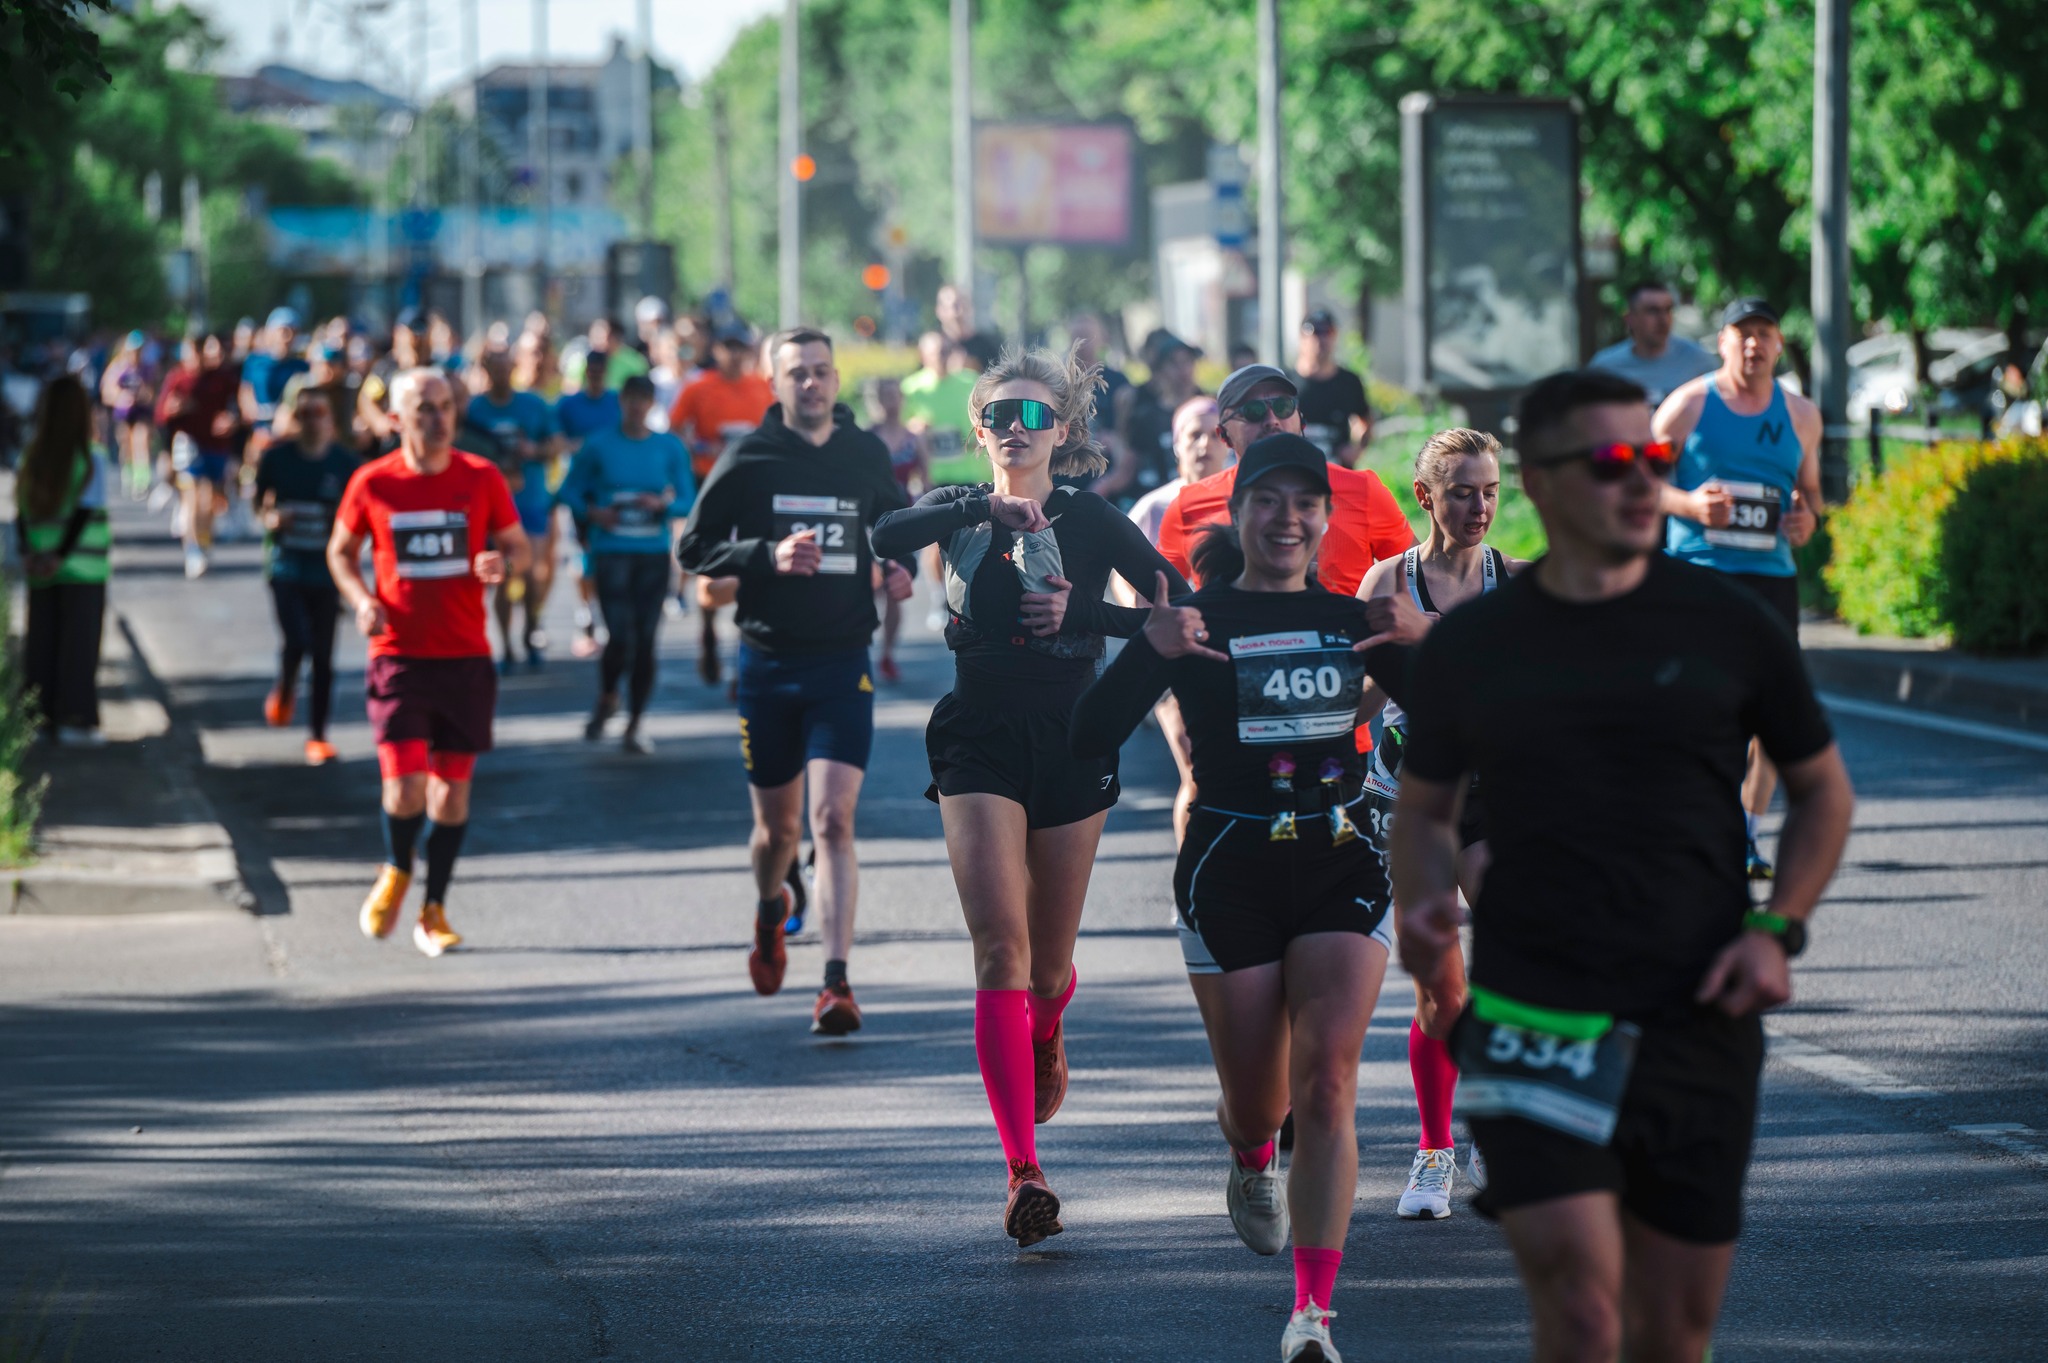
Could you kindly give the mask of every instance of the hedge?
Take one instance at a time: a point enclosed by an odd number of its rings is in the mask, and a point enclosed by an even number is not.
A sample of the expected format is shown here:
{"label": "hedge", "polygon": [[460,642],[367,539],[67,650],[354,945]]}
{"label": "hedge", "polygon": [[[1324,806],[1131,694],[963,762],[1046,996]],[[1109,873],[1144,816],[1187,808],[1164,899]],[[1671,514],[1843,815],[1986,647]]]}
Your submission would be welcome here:
{"label": "hedge", "polygon": [[1950,442],[1929,447],[1891,465],[1882,476],[1863,482],[1827,520],[1832,556],[1822,575],[1841,617],[1861,631],[1914,637],[1949,632],[1960,647],[1981,651],[2018,652],[2048,646],[2048,541],[2039,534],[2048,510],[2048,440],[2015,439],[1996,442]]}

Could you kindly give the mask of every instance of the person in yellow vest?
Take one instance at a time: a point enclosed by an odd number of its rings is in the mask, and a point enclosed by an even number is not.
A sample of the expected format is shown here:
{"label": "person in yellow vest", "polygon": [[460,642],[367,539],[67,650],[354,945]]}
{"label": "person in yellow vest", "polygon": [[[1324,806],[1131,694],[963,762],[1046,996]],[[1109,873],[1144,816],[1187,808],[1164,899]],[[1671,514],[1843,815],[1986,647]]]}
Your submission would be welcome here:
{"label": "person in yellow vest", "polygon": [[89,395],[77,376],[67,374],[49,381],[38,404],[34,433],[22,456],[16,473],[17,535],[28,589],[24,657],[25,680],[34,690],[45,730],[66,746],[96,746],[104,741],[99,729],[96,679],[109,570],[110,534],[106,498],[112,475],[91,442],[92,413]]}

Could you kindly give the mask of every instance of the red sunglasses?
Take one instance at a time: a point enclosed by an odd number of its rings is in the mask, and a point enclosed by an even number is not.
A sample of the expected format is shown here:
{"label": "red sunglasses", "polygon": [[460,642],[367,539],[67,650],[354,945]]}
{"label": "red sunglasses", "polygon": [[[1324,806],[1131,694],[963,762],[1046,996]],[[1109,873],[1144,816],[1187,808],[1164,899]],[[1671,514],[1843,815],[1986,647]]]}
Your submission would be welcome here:
{"label": "red sunglasses", "polygon": [[1588,462],[1590,471],[1596,480],[1606,482],[1619,481],[1638,460],[1652,477],[1667,478],[1675,467],[1678,458],[1670,441],[1653,441],[1640,445],[1623,442],[1608,442],[1562,453],[1539,462],[1537,467],[1548,467],[1582,459]]}

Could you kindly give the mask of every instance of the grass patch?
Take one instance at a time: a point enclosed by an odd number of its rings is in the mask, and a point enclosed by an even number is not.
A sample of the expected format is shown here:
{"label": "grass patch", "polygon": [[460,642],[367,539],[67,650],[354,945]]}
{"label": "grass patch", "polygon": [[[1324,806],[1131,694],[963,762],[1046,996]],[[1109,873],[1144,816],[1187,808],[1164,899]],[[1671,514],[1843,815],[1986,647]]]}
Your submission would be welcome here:
{"label": "grass patch", "polygon": [[46,786],[46,778],[29,779],[24,771],[27,755],[37,736],[36,701],[24,682],[19,644],[10,627],[15,585],[11,579],[0,575],[0,865],[19,867],[35,860],[34,835]]}

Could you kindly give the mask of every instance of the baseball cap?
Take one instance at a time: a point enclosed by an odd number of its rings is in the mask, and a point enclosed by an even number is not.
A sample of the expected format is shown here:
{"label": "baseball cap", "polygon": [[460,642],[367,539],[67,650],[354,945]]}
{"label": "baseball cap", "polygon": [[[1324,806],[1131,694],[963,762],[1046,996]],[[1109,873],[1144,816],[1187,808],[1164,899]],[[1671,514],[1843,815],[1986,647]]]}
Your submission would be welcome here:
{"label": "baseball cap", "polygon": [[1332,311],[1326,308],[1319,308],[1310,312],[1303,318],[1300,330],[1305,333],[1311,332],[1320,333],[1333,332],[1338,329],[1337,321]]}
{"label": "baseball cap", "polygon": [[751,346],[754,342],[754,336],[750,327],[743,322],[733,321],[717,328],[713,336],[714,343],[728,343],[743,346]]}
{"label": "baseball cap", "polygon": [[416,306],[409,306],[402,309],[393,321],[394,328],[402,328],[416,332],[425,330],[427,320],[425,312]]}
{"label": "baseball cap", "polygon": [[1764,298],[1752,296],[1746,296],[1735,300],[1725,307],[1720,318],[1719,326],[1725,328],[1748,320],[1761,318],[1775,325],[1780,323],[1779,314]]}
{"label": "baseball cap", "polygon": [[1198,356],[1203,353],[1199,347],[1195,346],[1163,328],[1156,328],[1146,336],[1141,349],[1148,366],[1156,366],[1179,351],[1186,350]]}
{"label": "baseball cap", "polygon": [[1231,373],[1220,387],[1217,398],[1220,413],[1227,414],[1241,404],[1254,387],[1265,381],[1277,381],[1285,385],[1289,393],[1298,394],[1298,389],[1292,379],[1280,369],[1270,365],[1252,364],[1243,367]]}
{"label": "baseball cap", "polygon": [[300,317],[296,310],[288,306],[278,306],[271,311],[266,320],[266,328],[274,329],[287,327],[296,330],[300,327]]}
{"label": "baseball cap", "polygon": [[1311,484],[1326,495],[1330,492],[1328,462],[1320,447],[1302,436],[1288,432],[1278,432],[1259,439],[1248,447],[1239,461],[1235,487],[1242,489],[1279,470],[1295,470],[1306,476]]}
{"label": "baseball cap", "polygon": [[657,296],[648,295],[641,298],[635,305],[634,314],[637,321],[643,323],[664,321],[668,319],[669,311],[667,303]]}

